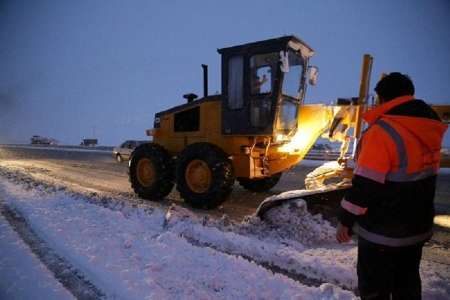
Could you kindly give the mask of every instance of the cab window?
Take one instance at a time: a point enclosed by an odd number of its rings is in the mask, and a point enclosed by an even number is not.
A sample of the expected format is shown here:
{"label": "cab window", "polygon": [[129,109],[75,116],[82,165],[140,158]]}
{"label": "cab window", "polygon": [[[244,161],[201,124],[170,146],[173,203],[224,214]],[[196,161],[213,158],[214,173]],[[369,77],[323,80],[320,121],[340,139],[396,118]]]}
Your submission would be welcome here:
{"label": "cab window", "polygon": [[244,61],[242,56],[234,56],[229,59],[228,68],[228,105],[230,109],[239,109],[243,108],[244,104],[243,93],[243,77]]}
{"label": "cab window", "polygon": [[250,76],[251,95],[268,94],[272,93],[273,85],[273,73],[276,68],[278,60],[276,53],[268,53],[266,54],[261,54],[255,55],[250,58],[250,71],[251,77]]}

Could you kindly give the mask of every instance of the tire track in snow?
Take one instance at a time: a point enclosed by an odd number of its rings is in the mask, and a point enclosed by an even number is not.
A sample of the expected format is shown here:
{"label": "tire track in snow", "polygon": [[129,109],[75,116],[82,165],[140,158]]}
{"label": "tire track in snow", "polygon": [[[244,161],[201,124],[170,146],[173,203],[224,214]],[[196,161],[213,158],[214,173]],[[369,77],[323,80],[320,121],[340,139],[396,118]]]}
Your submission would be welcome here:
{"label": "tire track in snow", "polygon": [[36,256],[53,274],[56,280],[57,280],[75,297],[82,300],[101,299],[105,299],[106,297],[104,293],[85,278],[85,276],[65,259],[57,254],[54,250],[48,247],[43,240],[39,238],[21,214],[10,208],[0,199],[0,212],[5,218],[13,229],[17,232],[20,237],[28,246]]}
{"label": "tire track in snow", "polygon": [[268,262],[256,260],[250,256],[248,256],[241,254],[237,254],[230,252],[224,251],[214,244],[202,242],[191,237],[181,236],[188,242],[192,245],[198,247],[204,247],[209,248],[221,253],[232,256],[237,257],[241,257],[246,260],[257,265],[262,267],[275,274],[283,275],[295,281],[308,286],[318,287],[322,284],[327,282],[311,278],[301,274],[290,272],[290,271],[275,265],[271,264]]}

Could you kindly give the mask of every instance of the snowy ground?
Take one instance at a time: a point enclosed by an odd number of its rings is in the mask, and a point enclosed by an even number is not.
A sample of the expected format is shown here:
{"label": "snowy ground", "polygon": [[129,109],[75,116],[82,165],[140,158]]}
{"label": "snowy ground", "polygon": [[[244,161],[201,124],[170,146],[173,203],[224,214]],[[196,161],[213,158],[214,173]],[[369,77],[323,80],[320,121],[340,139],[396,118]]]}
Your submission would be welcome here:
{"label": "snowy ground", "polygon": [[40,261],[35,255],[30,252],[29,246],[24,243],[20,237],[10,226],[3,216],[0,214],[0,268],[1,272],[0,289],[0,299],[36,299],[36,294],[42,299],[73,299],[73,296],[55,279],[53,275]]}
{"label": "snowy ground", "polygon": [[[355,271],[356,253],[355,244],[337,245],[334,240],[334,228],[319,216],[311,216],[302,200],[273,212],[270,221],[263,223],[251,216],[240,223],[234,222],[225,217],[220,219],[201,217],[191,211],[176,205],[169,208],[141,206],[132,199],[114,199],[74,192],[65,187],[33,178],[23,172],[1,168],[0,200],[6,211],[12,212],[16,219],[23,219],[34,235],[66,262],[67,268],[61,272],[74,273],[83,279],[87,289],[93,285],[99,292],[97,297],[112,299],[355,299],[356,277]],[[11,229],[21,232],[14,221],[7,222],[0,218],[2,239],[0,250],[3,258],[0,264],[0,273],[4,283],[0,288],[7,299],[22,298],[32,294],[42,295],[42,299],[70,299],[76,292],[76,284],[69,282],[62,286],[50,275],[52,260],[47,259],[45,268],[36,257],[36,249],[33,253]],[[423,261],[424,299],[448,299],[450,288],[447,265]],[[280,222],[293,213],[296,217],[297,223]]]}

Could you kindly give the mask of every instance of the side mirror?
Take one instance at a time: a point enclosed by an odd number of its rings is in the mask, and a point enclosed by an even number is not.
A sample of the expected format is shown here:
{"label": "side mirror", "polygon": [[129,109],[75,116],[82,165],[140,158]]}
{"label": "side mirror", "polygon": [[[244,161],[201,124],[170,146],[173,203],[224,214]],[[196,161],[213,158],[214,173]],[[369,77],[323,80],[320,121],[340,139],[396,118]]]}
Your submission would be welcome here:
{"label": "side mirror", "polygon": [[309,72],[308,77],[308,81],[310,85],[316,85],[318,80],[318,75],[319,71],[317,66],[310,66],[308,69]]}

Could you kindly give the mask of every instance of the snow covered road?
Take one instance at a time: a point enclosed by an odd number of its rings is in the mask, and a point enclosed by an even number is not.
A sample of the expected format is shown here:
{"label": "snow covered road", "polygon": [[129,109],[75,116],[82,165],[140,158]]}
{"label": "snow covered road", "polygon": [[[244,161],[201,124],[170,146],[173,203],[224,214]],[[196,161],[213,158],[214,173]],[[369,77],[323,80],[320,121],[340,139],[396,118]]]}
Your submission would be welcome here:
{"label": "snow covered road", "polygon": [[[74,296],[85,299],[155,299],[354,299],[356,286],[356,247],[354,243],[339,246],[334,239],[335,227],[319,215],[311,215],[302,200],[273,212],[272,222],[262,222],[252,217],[243,217],[253,212],[261,200],[273,193],[260,195],[247,192],[237,186],[230,200],[217,210],[207,212],[185,208],[174,191],[167,200],[159,203],[144,201],[134,196],[129,187],[124,164],[117,164],[107,155],[103,153],[51,151],[28,149],[4,149],[0,148],[0,208],[0,221],[0,299],[29,299],[28,295],[39,295],[43,299],[69,299]],[[439,230],[425,249],[421,272],[424,280],[424,299],[447,299],[450,294],[450,237],[444,226]],[[298,188],[303,175],[321,162],[304,161],[304,165],[285,175],[274,193]],[[448,217],[449,182],[450,174],[444,173],[438,186],[439,221]],[[39,253],[39,249],[50,254],[44,257]],[[23,220],[19,226],[14,219]]]}
{"label": "snow covered road", "polygon": [[[18,169],[39,178],[63,184],[73,189],[89,189],[97,193],[119,196],[134,197],[128,179],[126,163],[118,164],[109,153],[93,152],[71,152],[69,148],[62,151],[25,146],[21,148],[17,146],[13,148],[0,146],[0,165],[12,169]],[[217,209],[207,213],[218,217],[225,213],[235,220],[241,220],[244,216],[252,213],[264,198],[287,190],[302,188],[304,175],[315,167],[309,166],[284,174],[280,182],[272,191],[264,193],[252,193],[242,188],[236,183],[230,198]],[[178,192],[174,189],[161,204],[168,207],[172,203],[183,205]]]}
{"label": "snow covered road", "polygon": [[[109,299],[345,299],[355,299],[356,275],[354,270],[356,255],[355,245],[336,245],[333,239],[333,227],[319,216],[311,216],[306,210],[304,202],[300,201],[296,210],[299,223],[293,225],[300,230],[293,236],[249,217],[240,224],[224,218],[216,219],[198,215],[175,204],[168,210],[164,207],[137,206],[133,201],[116,203],[110,200],[75,193],[32,178],[18,171],[1,171],[0,196],[3,205],[25,219],[27,224],[47,246],[73,266],[84,278]],[[447,265],[423,261],[424,299],[446,299],[450,291]],[[2,278],[9,277],[8,267],[1,264],[0,271]],[[45,285],[58,284],[44,271]],[[16,289],[30,289],[26,281],[18,281]],[[28,252],[11,255],[17,260],[32,255]],[[29,267],[25,265],[19,271],[26,273]],[[61,295],[57,297],[64,299],[72,296]],[[64,289],[59,286],[58,293],[64,293]],[[10,231],[4,221],[2,226]],[[287,211],[279,211],[282,216]]]}
{"label": "snow covered road", "polygon": [[[177,222],[176,230],[171,230],[167,223],[166,212],[156,209],[150,212],[138,209],[124,208],[117,210],[101,206],[63,192],[48,191],[39,187],[35,189],[24,189],[23,185],[3,181],[0,185],[0,196],[6,205],[25,218],[27,222],[44,241],[60,255],[64,257],[109,298],[114,299],[243,299],[354,299],[354,294],[331,284],[323,284],[318,287],[309,287],[280,274],[275,274],[271,271],[238,255],[232,255],[207,247],[194,245],[182,236],[183,228],[192,227],[196,220],[187,220],[182,216]],[[0,267],[0,274],[6,276],[5,270]]]}

